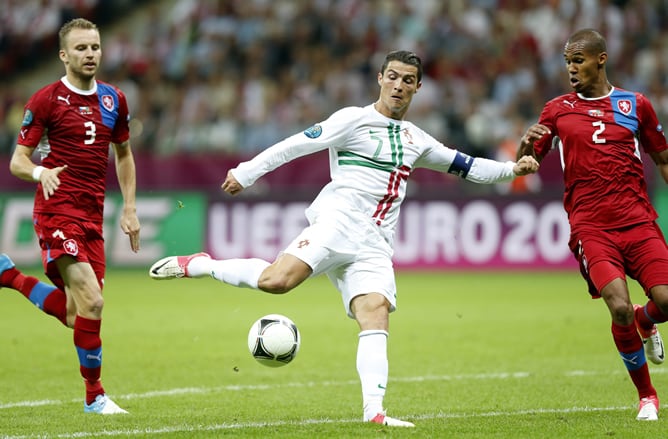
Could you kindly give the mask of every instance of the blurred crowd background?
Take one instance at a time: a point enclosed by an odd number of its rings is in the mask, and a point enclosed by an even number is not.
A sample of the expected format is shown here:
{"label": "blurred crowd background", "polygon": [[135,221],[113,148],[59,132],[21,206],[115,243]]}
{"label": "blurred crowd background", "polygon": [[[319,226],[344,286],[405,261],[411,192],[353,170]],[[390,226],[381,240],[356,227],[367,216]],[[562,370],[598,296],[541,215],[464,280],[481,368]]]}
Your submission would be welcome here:
{"label": "blurred crowd background", "polygon": [[0,14],[0,154],[9,156],[14,146],[26,99],[38,88],[61,77],[64,70],[57,56],[57,31],[64,21],[80,15],[95,21],[101,29],[103,56],[99,79],[118,85],[128,96],[132,117],[132,142],[135,152],[162,155],[181,153],[248,156],[323,119],[337,109],[348,105],[367,105],[378,98],[376,76],[386,52],[397,49],[413,50],[421,56],[425,69],[423,84],[407,117],[448,145],[473,154],[496,158],[513,157],[521,133],[536,120],[545,101],[570,90],[563,61],[563,45],[572,31],[584,27],[597,28],[608,38],[608,77],[614,85],[642,92],[650,98],[664,124],[668,122],[668,0],[230,0],[107,1],[103,0],[3,0]]}

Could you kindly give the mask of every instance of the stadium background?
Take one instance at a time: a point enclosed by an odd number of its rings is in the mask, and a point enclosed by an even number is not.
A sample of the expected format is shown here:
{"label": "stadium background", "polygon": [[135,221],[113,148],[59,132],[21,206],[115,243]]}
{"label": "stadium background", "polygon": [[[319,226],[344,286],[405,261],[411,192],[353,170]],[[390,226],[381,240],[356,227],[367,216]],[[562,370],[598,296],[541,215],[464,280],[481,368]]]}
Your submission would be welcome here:
{"label": "stadium background", "polygon": [[[522,0],[437,1],[433,0],[378,1],[347,0],[337,1],[205,1],[183,0],[155,1],[1,1],[0,19],[0,145],[0,248],[20,264],[39,265],[30,218],[34,185],[19,181],[9,174],[8,163],[27,98],[39,88],[64,74],[57,56],[57,29],[67,20],[80,15],[99,23],[104,57],[98,79],[116,84],[127,94],[132,114],[132,142],[138,166],[138,208],[142,226],[142,251],[133,256],[117,224],[119,200],[114,174],[110,172],[106,232],[110,266],[145,266],[165,254],[206,250],[218,257],[273,257],[303,225],[303,207],[327,180],[327,157],[321,154],[303,158],[265,177],[240,198],[225,197],[218,188],[229,168],[267,146],[322,119],[344,105],[366,105],[377,98],[375,75],[387,51],[402,48],[416,51],[423,58],[425,77],[407,117],[447,144],[468,153],[497,159],[511,159],[522,131],[538,118],[543,102],[568,90],[562,59],[563,44],[574,28],[597,27],[608,39],[608,76],[614,85],[643,92],[652,100],[661,121],[668,121],[668,1]],[[409,186],[412,196],[404,206],[395,255],[396,267],[454,269],[559,269],[574,266],[565,244],[569,230],[561,205],[561,173],[555,153],[545,161],[538,177],[523,178],[515,185],[479,186],[428,171],[416,171]],[[668,196],[646,156],[649,185],[661,216],[668,219]]]}

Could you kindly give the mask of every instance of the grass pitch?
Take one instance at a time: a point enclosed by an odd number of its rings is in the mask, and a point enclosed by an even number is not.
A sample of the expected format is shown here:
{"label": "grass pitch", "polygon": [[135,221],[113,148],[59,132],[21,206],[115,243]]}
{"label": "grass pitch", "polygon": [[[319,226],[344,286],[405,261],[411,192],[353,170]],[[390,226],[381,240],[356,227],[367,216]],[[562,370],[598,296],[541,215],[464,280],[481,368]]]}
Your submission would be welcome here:
{"label": "grass pitch", "polygon": [[[110,271],[107,275],[103,327],[103,382],[108,394],[130,415],[100,416],[83,414],[83,389],[70,330],[39,311],[15,291],[0,289],[0,439],[109,437],[136,438],[173,437],[196,438],[219,437],[363,438],[372,437],[467,438],[606,438],[664,437],[667,420],[644,424],[635,420],[637,396],[610,337],[610,318],[603,302],[591,300],[578,273],[399,273],[399,309],[391,316],[389,349],[390,377],[385,402],[389,415],[415,422],[415,429],[396,429],[361,423],[361,393],[355,366],[358,327],[345,316],[339,295],[324,277],[311,279],[287,295],[273,296],[252,290],[232,288],[210,279],[153,282],[143,271]],[[285,313],[299,326],[303,340],[299,354],[291,364],[276,369],[259,365],[246,350],[247,331],[257,318],[267,313]],[[668,366],[650,366],[659,395],[668,395]],[[635,283],[631,282],[633,298],[639,303],[644,296]]]}

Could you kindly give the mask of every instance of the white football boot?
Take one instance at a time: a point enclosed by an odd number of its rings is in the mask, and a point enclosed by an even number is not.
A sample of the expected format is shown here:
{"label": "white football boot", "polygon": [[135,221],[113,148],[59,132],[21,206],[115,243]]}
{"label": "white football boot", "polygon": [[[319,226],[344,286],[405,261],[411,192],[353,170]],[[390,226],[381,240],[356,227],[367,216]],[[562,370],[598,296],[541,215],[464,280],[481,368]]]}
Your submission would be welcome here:
{"label": "white football boot", "polygon": [[193,258],[200,257],[205,257],[210,258],[209,254],[202,252],[186,256],[169,256],[161,259],[153,264],[149,270],[150,277],[157,280],[166,280],[186,277],[190,277],[188,271],[188,265]]}

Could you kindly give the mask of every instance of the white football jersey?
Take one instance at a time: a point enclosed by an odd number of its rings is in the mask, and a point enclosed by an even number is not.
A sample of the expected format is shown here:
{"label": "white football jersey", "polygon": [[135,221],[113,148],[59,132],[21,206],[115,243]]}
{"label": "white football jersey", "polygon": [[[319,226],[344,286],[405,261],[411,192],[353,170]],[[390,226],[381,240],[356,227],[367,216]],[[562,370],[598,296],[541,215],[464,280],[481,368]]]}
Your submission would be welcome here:
{"label": "white football jersey", "polygon": [[282,165],[302,156],[327,149],[329,153],[331,181],[321,191],[306,212],[311,223],[322,218],[335,218],[343,215],[359,220],[363,218],[374,223],[385,238],[391,242],[399,215],[400,206],[404,199],[409,175],[415,168],[426,168],[446,173],[451,173],[478,183],[494,183],[514,179],[513,162],[503,163],[481,158],[474,158],[445,146],[409,121],[392,119],[380,114],[372,104],[365,107],[347,107],[337,111],[324,121],[271,146],[249,161],[241,163],[230,172],[244,188],[254,183],[258,178]]}

